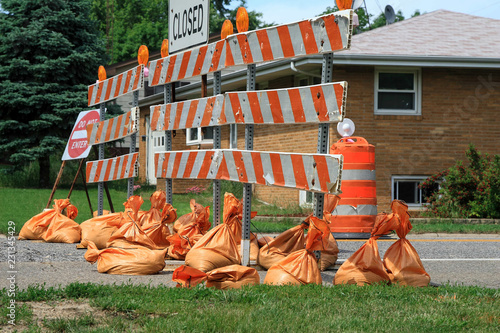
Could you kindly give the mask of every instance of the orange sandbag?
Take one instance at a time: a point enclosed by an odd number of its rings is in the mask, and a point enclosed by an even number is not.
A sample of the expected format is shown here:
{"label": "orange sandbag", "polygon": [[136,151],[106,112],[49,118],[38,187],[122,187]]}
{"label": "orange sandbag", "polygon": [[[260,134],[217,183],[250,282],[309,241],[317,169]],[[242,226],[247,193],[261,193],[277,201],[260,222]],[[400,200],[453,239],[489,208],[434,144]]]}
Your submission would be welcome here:
{"label": "orange sandbag", "polygon": [[123,225],[121,228],[114,232],[107,242],[106,247],[127,248],[135,248],[139,246],[146,247],[150,249],[158,249],[157,245],[149,238],[143,230],[139,227],[135,221],[131,221]]}
{"label": "orange sandbag", "polygon": [[[112,213],[108,210],[103,210],[103,212],[101,216],[103,215],[107,215]],[[98,210],[94,211],[92,215],[94,216],[92,217],[98,217],[99,215],[98,216],[98,211],[96,211]]]}
{"label": "orange sandbag", "polygon": [[124,224],[116,231],[112,235],[107,242],[106,247],[129,248],[135,248],[139,246],[143,246],[152,249],[159,249],[156,245],[149,237],[139,226],[137,223],[139,217],[138,211],[143,201],[139,196],[131,196],[127,202],[129,211],[126,210],[126,214],[133,220]]}
{"label": "orange sandbag", "polygon": [[185,260],[186,265],[196,268],[204,272],[208,272],[214,269],[234,264],[240,264],[241,262],[238,246],[235,241],[231,226],[226,223],[224,223],[212,229],[201,238],[186,255]]}
{"label": "orange sandbag", "polygon": [[310,222],[308,234],[306,241],[305,249],[297,250],[269,268],[264,281],[265,284],[280,285],[292,284],[293,285],[318,284],[322,284],[321,274],[313,251],[319,251],[325,248],[328,241],[328,237],[331,233],[327,223],[315,217],[312,216],[308,218]]}
{"label": "orange sandbag", "polygon": [[201,283],[206,281],[207,277],[206,273],[194,268],[184,265],[183,265],[173,270],[172,280],[177,283],[176,287],[180,287],[189,288],[193,287]]}
{"label": "orange sandbag", "polygon": [[245,285],[256,285],[260,284],[260,276],[255,268],[238,265],[231,265],[215,269],[207,273],[207,280],[206,287],[214,287],[217,289],[238,289]]}
{"label": "orange sandbag", "polygon": [[174,233],[178,232],[182,226],[187,225],[196,221],[203,235],[210,229],[211,223],[209,219],[210,215],[210,210],[208,206],[204,207],[201,205],[196,203],[194,199],[190,199],[190,207],[192,212],[184,215],[179,218],[174,224],[173,229]]}
{"label": "orange sandbag", "polygon": [[67,217],[62,214],[63,209],[67,207],[70,204],[69,199],[55,199],[54,202],[53,208],[36,215],[26,222],[21,229],[19,235],[19,240],[31,239],[32,240],[41,240],[47,229],[50,223],[54,220],[63,216]]}
{"label": "orange sandbag", "polygon": [[136,222],[140,220],[142,216],[145,212],[144,211],[140,211],[140,208],[144,201],[141,196],[135,195],[130,197],[129,197],[125,203],[123,204],[125,207],[125,213],[129,215]]}
{"label": "orange sandbag", "polygon": [[409,218],[408,207],[404,202],[398,200],[394,200],[391,205],[392,212],[399,218],[400,223],[396,231],[400,239],[388,248],[384,256],[383,262],[392,283],[396,283],[406,285],[422,287],[428,285],[430,281],[430,276],[425,270],[418,254],[415,249],[406,238],[406,236],[412,228]]}
{"label": "orange sandbag", "polygon": [[65,215],[69,218],[73,220],[77,217],[78,213],[78,208],[71,204],[66,207],[66,213]]}
{"label": "orange sandbag", "polygon": [[[230,225],[236,242],[239,246],[240,256],[244,255],[241,243],[242,235],[243,203],[232,194],[226,192],[224,196],[223,222]],[[252,232],[250,235],[250,260],[257,260],[259,253],[259,248],[256,236]],[[257,215],[257,212],[251,212],[251,219]]]}
{"label": "orange sandbag", "polygon": [[[321,258],[318,264],[321,271],[324,271],[335,264],[338,258],[339,249],[336,241],[332,233],[330,233],[325,244],[323,249],[321,251]],[[339,196],[331,194],[325,195],[324,204],[323,220],[327,223],[331,220],[329,216],[336,207],[340,200]]]}
{"label": "orange sandbag", "polygon": [[375,223],[371,233],[371,238],[364,244],[349,258],[344,262],[335,274],[333,284],[353,284],[362,285],[375,283],[385,281],[390,283],[390,279],[384,267],[379,254],[378,246],[376,239],[390,231],[396,229],[399,223],[399,219],[392,214],[381,213],[377,215]]}
{"label": "orange sandbag", "polygon": [[110,213],[92,218],[80,224],[81,230],[81,243],[76,248],[87,248],[88,241],[94,242],[98,249],[102,249],[107,247],[107,243],[112,234],[125,224],[132,222],[132,221],[128,213],[122,212]]}
{"label": "orange sandbag", "polygon": [[288,255],[293,252],[304,248],[304,230],[309,227],[306,222],[303,222],[299,225],[291,228],[282,233],[261,248],[260,249],[258,259],[258,264],[267,270],[273,265],[283,259]]}
{"label": "orange sandbag", "polygon": [[48,227],[47,230],[43,236],[43,238],[46,242],[57,243],[78,243],[81,239],[81,229],[79,224],[66,216],[62,216],[65,218],[58,218],[53,220]]}
{"label": "orange sandbag", "polygon": [[166,249],[162,250],[153,250],[143,247],[127,249],[115,248],[107,248],[99,251],[93,242],[89,240],[88,245],[88,249],[84,256],[87,261],[91,263],[97,262],[97,269],[99,273],[103,273],[125,275],[144,275],[155,274],[162,270],[165,266],[164,260]]}
{"label": "orange sandbag", "polygon": [[143,228],[146,235],[155,243],[158,248],[167,248],[170,244],[168,238],[170,235],[170,231],[167,223],[171,223],[177,219],[176,209],[173,208],[171,204],[164,204],[161,213],[160,220],[156,221],[152,219],[145,223],[144,222]]}
{"label": "orange sandbag", "polygon": [[153,193],[150,197],[151,206],[150,210],[144,213],[140,218],[137,224],[144,230],[148,228],[152,225],[156,225],[162,221],[162,215],[161,210],[164,206],[166,201],[166,194],[163,190],[158,190]]}
{"label": "orange sandbag", "polygon": [[259,247],[262,247],[268,244],[275,238],[268,236],[264,236],[260,238],[257,239]]}

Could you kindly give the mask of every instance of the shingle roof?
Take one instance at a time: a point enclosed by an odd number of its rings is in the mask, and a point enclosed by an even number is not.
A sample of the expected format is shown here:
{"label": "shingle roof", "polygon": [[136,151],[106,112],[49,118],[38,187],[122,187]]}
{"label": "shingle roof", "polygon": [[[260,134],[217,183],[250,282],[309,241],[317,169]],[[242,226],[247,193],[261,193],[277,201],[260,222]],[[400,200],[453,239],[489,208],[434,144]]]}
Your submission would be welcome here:
{"label": "shingle roof", "polygon": [[482,58],[500,58],[500,20],[481,17],[444,10],[438,10],[353,36],[351,46],[351,50],[342,52],[342,56],[357,55],[368,55],[416,56]]}

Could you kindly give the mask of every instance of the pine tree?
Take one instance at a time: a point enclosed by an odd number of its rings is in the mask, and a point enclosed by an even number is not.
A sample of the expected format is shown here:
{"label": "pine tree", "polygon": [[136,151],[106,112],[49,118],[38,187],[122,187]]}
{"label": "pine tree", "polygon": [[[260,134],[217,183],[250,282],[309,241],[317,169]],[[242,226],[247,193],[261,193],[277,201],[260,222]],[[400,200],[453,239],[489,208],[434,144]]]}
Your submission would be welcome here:
{"label": "pine tree", "polygon": [[97,67],[104,62],[103,56],[105,52],[103,40],[99,36],[94,23],[89,18],[90,4],[88,0],[0,0],[0,155],[15,165],[23,165],[37,160],[40,166],[39,187],[46,187],[51,185],[49,180],[50,156],[63,149],[69,136],[77,114],[87,107],[87,86],[97,79]]}

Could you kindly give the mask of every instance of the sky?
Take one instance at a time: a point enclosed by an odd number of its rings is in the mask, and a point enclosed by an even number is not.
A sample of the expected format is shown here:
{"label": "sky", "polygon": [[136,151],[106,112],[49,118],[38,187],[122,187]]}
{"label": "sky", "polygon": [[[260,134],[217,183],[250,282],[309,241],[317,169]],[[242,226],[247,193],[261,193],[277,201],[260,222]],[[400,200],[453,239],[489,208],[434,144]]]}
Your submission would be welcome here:
{"label": "sky", "polygon": [[[405,18],[409,18],[418,9],[422,13],[442,9],[496,19],[500,19],[500,0],[477,0],[471,1],[455,0],[365,0],[368,12],[375,17],[382,13],[386,5],[391,5],[395,11],[401,10]],[[335,0],[326,1],[324,0],[246,0],[248,9],[263,13],[263,20],[268,23],[273,22],[279,24],[290,23],[317,16],[326,9],[326,7],[335,5]],[[230,7],[238,7],[240,2],[237,0],[233,0]]]}

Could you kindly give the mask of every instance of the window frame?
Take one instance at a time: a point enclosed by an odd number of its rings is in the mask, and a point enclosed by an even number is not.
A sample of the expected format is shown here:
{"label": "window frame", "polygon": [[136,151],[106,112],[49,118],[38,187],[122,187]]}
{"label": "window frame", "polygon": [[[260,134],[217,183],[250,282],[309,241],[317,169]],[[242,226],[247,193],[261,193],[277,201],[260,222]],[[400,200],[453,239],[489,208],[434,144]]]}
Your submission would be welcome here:
{"label": "window frame", "polygon": [[[209,139],[204,139],[202,133],[202,127],[198,127],[194,128],[187,128],[186,131],[186,145],[194,145],[209,144],[213,144],[213,138]],[[190,139],[192,130],[197,130],[197,138],[196,140],[192,140]],[[213,131],[213,127],[208,127],[206,128],[211,128]]]}
{"label": "window frame", "polygon": [[[408,115],[419,116],[421,115],[422,83],[422,76],[420,68],[398,67],[399,68],[389,67],[375,67],[374,82],[374,115]],[[379,92],[396,93],[406,93],[410,92],[415,94],[414,106],[414,110],[396,109],[378,109],[378,96]],[[379,73],[389,73],[414,74],[414,90],[401,90],[379,89]]]}
{"label": "window frame", "polygon": [[[413,182],[418,181],[419,185],[431,176],[427,175],[392,175],[391,178],[391,201],[396,199],[400,200],[396,198],[395,187],[395,182],[404,181]],[[423,191],[417,185],[417,191],[418,189],[417,195],[421,202],[420,204],[416,203],[410,203],[406,202],[408,207],[417,208],[423,208],[429,204],[424,202]],[[440,188],[440,181],[438,181],[438,191]]]}
{"label": "window frame", "polygon": [[[314,193],[312,192],[307,191],[303,190],[300,190],[299,193],[299,206],[305,208],[313,208],[314,206]],[[311,202],[308,202],[307,199],[308,193],[311,193]]]}

